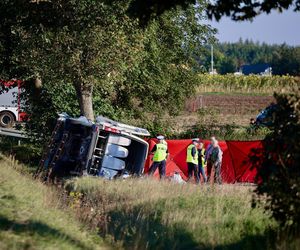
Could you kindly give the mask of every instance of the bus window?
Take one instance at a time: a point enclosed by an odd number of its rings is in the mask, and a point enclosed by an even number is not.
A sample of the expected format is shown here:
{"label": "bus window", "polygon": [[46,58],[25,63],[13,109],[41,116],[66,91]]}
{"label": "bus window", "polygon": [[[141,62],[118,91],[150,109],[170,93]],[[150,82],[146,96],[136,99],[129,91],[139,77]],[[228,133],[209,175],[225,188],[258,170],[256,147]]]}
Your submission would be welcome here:
{"label": "bus window", "polygon": [[14,87],[14,88],[8,90],[8,92],[4,91],[5,92],[0,95],[0,106],[15,107],[19,106],[18,105],[18,87]]}

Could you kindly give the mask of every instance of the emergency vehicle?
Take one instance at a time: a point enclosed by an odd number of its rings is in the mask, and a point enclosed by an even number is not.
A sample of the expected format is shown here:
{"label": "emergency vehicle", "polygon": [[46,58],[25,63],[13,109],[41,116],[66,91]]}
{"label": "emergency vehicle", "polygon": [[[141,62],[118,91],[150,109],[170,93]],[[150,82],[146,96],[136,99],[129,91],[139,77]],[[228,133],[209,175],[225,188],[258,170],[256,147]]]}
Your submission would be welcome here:
{"label": "emergency vehicle", "polygon": [[21,101],[22,81],[18,80],[16,80],[6,81],[0,80],[0,127],[6,128],[10,128],[14,126],[16,122],[22,122],[26,120],[26,113],[21,111]]}
{"label": "emergency vehicle", "polygon": [[40,178],[44,181],[49,181],[64,177],[89,175],[94,176],[103,177],[107,179],[112,179],[120,177],[123,178],[131,176],[139,176],[143,173],[144,167],[148,152],[149,145],[142,137],[150,136],[150,134],[146,129],[140,128],[117,122],[101,116],[97,116],[95,124],[84,117],[73,118],[65,114],[61,114],[57,121],[57,123],[50,140],[46,147],[37,171],[36,176]]}

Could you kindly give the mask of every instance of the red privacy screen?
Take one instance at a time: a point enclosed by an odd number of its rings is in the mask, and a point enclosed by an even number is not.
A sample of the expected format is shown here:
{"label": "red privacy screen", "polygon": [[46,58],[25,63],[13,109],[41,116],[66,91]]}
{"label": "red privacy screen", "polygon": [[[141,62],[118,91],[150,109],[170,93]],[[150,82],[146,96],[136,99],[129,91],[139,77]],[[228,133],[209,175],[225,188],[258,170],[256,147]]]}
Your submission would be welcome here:
{"label": "red privacy screen", "polygon": [[[262,147],[262,141],[219,141],[219,145],[223,151],[222,172],[222,178],[225,183],[245,182],[249,182],[254,183],[256,174],[256,169],[251,169],[250,159],[249,157],[253,149],[257,149]],[[179,172],[183,179],[186,180],[187,178],[186,149],[191,143],[191,139],[185,139],[183,140],[167,140],[168,148],[170,156],[167,161],[166,170],[166,175],[170,176],[174,175],[174,172]],[[149,156],[145,165],[145,173],[147,173],[152,163],[152,157]],[[153,147],[158,141],[155,139],[149,139],[149,146],[150,152]],[[206,149],[210,141],[205,140],[204,143]],[[158,176],[158,170],[156,170],[154,176]]]}

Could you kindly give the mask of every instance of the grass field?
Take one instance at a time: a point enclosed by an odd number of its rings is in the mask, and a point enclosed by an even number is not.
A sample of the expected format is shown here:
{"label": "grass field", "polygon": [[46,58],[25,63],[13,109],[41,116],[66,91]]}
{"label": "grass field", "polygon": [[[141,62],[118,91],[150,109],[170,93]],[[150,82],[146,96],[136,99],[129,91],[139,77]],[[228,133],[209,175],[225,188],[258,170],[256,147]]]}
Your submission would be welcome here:
{"label": "grass field", "polygon": [[229,185],[211,187],[207,186],[199,186],[188,184],[182,185],[166,181],[162,182],[150,179],[139,179],[108,181],[96,178],[81,178],[67,183],[66,188],[74,198],[74,204],[77,204],[79,199],[83,203],[78,210],[78,216],[85,222],[100,230],[101,235],[111,240],[113,244],[126,249],[262,249],[274,249],[274,231],[277,225],[261,207],[251,208],[252,191],[253,187]]}
{"label": "grass field", "polygon": [[15,162],[0,155],[1,156],[0,163],[0,250],[23,249],[104,249],[105,245],[97,235],[88,231],[69,211],[61,208],[61,203],[58,198],[59,196],[56,191],[38,182],[31,179],[31,177],[20,173],[24,168]]}
{"label": "grass field", "polygon": [[29,176],[27,167],[16,163],[14,160],[1,156],[0,163],[0,249],[105,249],[252,249],[296,249],[300,249],[300,241],[290,240],[278,241],[278,225],[261,206],[251,207],[254,187],[237,185],[207,186],[198,186],[191,184],[178,184],[167,181],[159,181],[148,178],[109,181],[104,179],[89,177],[67,180],[64,185],[66,191],[42,184]]}

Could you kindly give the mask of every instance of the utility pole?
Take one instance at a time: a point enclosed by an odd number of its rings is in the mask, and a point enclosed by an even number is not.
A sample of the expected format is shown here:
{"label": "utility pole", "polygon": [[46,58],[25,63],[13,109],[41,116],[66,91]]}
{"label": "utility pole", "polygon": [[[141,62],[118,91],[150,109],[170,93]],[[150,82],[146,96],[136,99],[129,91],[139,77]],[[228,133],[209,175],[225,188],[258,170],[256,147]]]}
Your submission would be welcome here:
{"label": "utility pole", "polygon": [[211,45],[211,74],[214,74],[214,65],[213,50],[213,45]]}

